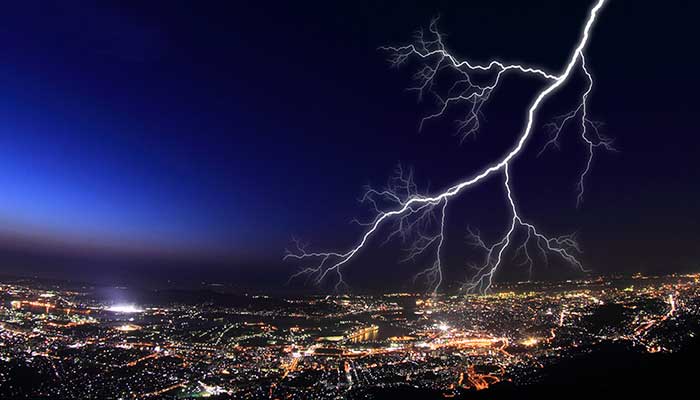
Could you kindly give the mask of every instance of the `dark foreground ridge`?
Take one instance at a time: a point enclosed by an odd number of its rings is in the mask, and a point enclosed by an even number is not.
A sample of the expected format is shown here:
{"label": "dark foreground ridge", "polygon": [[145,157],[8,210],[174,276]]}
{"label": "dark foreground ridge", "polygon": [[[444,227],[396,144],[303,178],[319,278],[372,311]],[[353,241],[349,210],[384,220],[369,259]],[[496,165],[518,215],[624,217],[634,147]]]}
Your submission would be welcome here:
{"label": "dark foreground ridge", "polygon": [[545,369],[540,382],[527,385],[517,385],[510,382],[502,382],[482,391],[470,390],[461,391],[453,397],[436,390],[418,389],[408,386],[390,389],[375,389],[356,394],[354,398],[393,399],[444,399],[448,398],[461,399],[527,399],[558,398],[574,396],[588,398],[649,398],[653,396],[660,398],[671,395],[679,395],[694,392],[697,388],[697,378],[696,367],[700,354],[700,341],[696,340],[674,354],[651,354],[632,351],[628,348],[614,345],[602,346],[588,354],[559,362]]}

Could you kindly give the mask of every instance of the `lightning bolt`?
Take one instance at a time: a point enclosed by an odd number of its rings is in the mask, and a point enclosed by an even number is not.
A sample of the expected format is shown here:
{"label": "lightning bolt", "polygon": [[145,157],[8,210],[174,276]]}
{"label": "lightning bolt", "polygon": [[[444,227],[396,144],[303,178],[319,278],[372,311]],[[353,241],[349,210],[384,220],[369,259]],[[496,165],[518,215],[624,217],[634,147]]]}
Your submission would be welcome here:
{"label": "lightning bolt", "polygon": [[[590,10],[579,39],[562,72],[557,74],[526,65],[512,64],[494,60],[482,65],[459,59],[446,50],[442,35],[437,28],[437,19],[432,21],[427,35],[420,31],[415,35],[416,43],[400,47],[381,47],[390,54],[389,62],[397,66],[416,58],[424,65],[414,76],[418,84],[410,90],[416,91],[421,100],[426,94],[436,98],[438,109],[422,119],[420,127],[434,119],[442,117],[447,110],[458,105],[466,105],[466,116],[458,121],[457,133],[462,141],[476,134],[481,124],[483,109],[507,73],[545,80],[546,84],[536,95],[527,111],[525,124],[513,147],[504,155],[475,174],[435,194],[420,193],[413,177],[413,172],[399,167],[384,189],[367,188],[361,201],[368,204],[376,216],[368,222],[355,221],[364,229],[357,242],[346,251],[332,252],[310,252],[296,240],[294,248],[286,252],[285,259],[306,261],[311,263],[292,276],[289,280],[304,276],[318,284],[334,274],[336,278],[336,291],[346,286],[342,272],[344,266],[354,259],[385,226],[392,226],[384,242],[399,238],[408,243],[406,260],[414,260],[421,254],[434,250],[434,262],[414,278],[425,278],[433,293],[437,292],[443,282],[443,252],[446,235],[446,216],[450,201],[482,183],[493,175],[501,174],[511,217],[510,222],[503,236],[493,244],[487,244],[476,229],[467,228],[470,243],[485,252],[484,262],[474,267],[475,272],[469,281],[463,284],[462,289],[469,292],[484,292],[489,290],[496,274],[508,252],[517,240],[522,240],[521,244],[513,249],[514,256],[522,259],[521,264],[527,265],[531,275],[535,256],[545,261],[552,255],[581,270],[585,270],[577,256],[581,251],[574,235],[548,237],[520,215],[512,188],[510,168],[532,134],[536,116],[543,102],[569,81],[575,70],[579,67],[588,83],[572,112],[556,118],[546,126],[551,135],[540,153],[551,147],[558,147],[560,137],[566,125],[578,120],[580,136],[586,146],[588,155],[577,185],[577,206],[583,201],[585,180],[591,168],[595,150],[599,148],[613,150],[612,141],[600,133],[600,123],[589,119],[588,102],[595,82],[587,67],[584,52],[589,42],[592,29],[606,0],[597,0]],[[440,91],[435,79],[449,71],[459,77],[448,89]]]}

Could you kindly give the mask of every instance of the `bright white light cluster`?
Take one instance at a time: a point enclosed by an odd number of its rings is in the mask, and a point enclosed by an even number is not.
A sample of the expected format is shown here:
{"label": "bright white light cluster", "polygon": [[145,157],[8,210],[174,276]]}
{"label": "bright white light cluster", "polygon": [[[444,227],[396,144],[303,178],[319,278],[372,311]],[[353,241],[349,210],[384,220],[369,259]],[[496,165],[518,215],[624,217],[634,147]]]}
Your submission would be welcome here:
{"label": "bright white light cluster", "polygon": [[134,305],[130,304],[118,304],[116,305],[111,306],[106,310],[108,311],[118,313],[123,313],[127,314],[132,313],[139,313],[144,311],[144,310]]}
{"label": "bright white light cluster", "polygon": [[[588,118],[588,103],[594,80],[587,67],[584,52],[589,42],[592,28],[606,0],[597,0],[590,10],[579,39],[562,72],[554,73],[530,66],[492,61],[482,64],[458,59],[447,51],[434,19],[427,34],[418,32],[415,43],[400,47],[385,47],[381,49],[389,52],[391,62],[397,66],[415,58],[423,64],[414,77],[418,85],[412,88],[421,98],[428,95],[437,100],[438,109],[424,118],[420,125],[440,117],[448,110],[459,106],[466,107],[466,114],[458,122],[458,133],[463,140],[475,134],[481,125],[483,108],[507,74],[544,80],[545,86],[536,95],[527,111],[525,124],[511,150],[475,174],[435,194],[423,194],[418,191],[411,172],[399,167],[395,176],[383,190],[368,188],[361,200],[369,205],[376,215],[370,222],[360,223],[364,232],[357,242],[346,251],[330,252],[310,252],[296,241],[294,249],[285,255],[285,259],[301,260],[312,263],[291,277],[305,276],[319,284],[331,274],[337,278],[336,289],[345,286],[341,269],[389,225],[389,232],[383,241],[399,238],[408,243],[406,260],[412,260],[429,251],[434,252],[434,258],[428,267],[415,277],[425,278],[433,291],[437,291],[443,282],[442,254],[445,240],[445,223],[449,202],[494,175],[501,174],[504,190],[511,214],[510,222],[503,236],[493,244],[486,243],[476,230],[468,229],[468,236],[472,244],[486,253],[482,264],[474,267],[475,272],[461,288],[470,292],[486,292],[491,286],[496,272],[501,265],[508,250],[532,271],[535,258],[546,263],[551,255],[579,269],[585,269],[577,257],[580,249],[573,235],[554,237],[546,236],[520,214],[511,185],[510,169],[514,160],[520,155],[533,131],[535,118],[543,102],[569,81],[575,70],[580,69],[589,83],[571,112],[557,118],[547,126],[551,136],[542,151],[552,146],[557,146],[562,130],[575,121],[588,153],[586,164],[579,177],[577,204],[582,202],[584,191],[584,181],[590,170],[594,152],[598,148],[613,150],[611,140],[601,135],[598,124]],[[449,88],[440,90],[436,81],[440,75],[448,72],[457,78]]]}

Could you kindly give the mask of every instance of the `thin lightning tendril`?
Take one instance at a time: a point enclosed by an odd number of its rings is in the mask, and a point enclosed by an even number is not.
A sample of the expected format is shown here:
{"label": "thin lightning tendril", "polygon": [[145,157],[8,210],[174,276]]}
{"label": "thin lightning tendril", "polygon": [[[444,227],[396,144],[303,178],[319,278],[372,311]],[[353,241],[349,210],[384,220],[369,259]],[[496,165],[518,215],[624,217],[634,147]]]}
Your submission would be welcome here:
{"label": "thin lightning tendril", "polygon": [[[588,118],[588,101],[594,85],[593,77],[587,68],[584,53],[595,21],[606,0],[597,0],[590,11],[578,42],[563,71],[557,75],[534,67],[491,61],[485,64],[477,64],[457,59],[446,50],[435,19],[430,23],[429,33],[432,39],[427,39],[421,30],[416,35],[416,43],[400,47],[381,47],[391,54],[389,61],[398,66],[415,57],[426,63],[414,76],[418,84],[413,89],[421,99],[427,94],[436,99],[438,110],[422,119],[420,129],[431,120],[441,117],[450,107],[460,104],[467,104],[467,115],[457,122],[457,133],[462,141],[476,134],[481,124],[482,110],[506,73],[515,73],[545,80],[548,84],[536,95],[527,112],[525,126],[514,147],[496,162],[486,167],[475,175],[433,195],[419,193],[411,171],[406,171],[400,165],[385,189],[368,188],[360,201],[368,204],[376,216],[369,222],[357,222],[364,230],[358,242],[346,252],[307,252],[306,247],[296,240],[294,249],[286,252],[285,259],[307,260],[313,263],[291,276],[289,280],[304,276],[318,285],[332,274],[337,276],[336,290],[346,287],[341,268],[355,257],[385,225],[394,224],[383,243],[398,237],[407,244],[405,261],[412,260],[432,249],[436,252],[432,264],[413,278],[426,278],[429,287],[436,293],[443,283],[443,258],[446,218],[449,201],[498,172],[503,172],[503,183],[511,215],[509,227],[501,239],[490,245],[485,242],[477,230],[467,228],[469,243],[485,252],[483,264],[474,267],[475,272],[471,280],[461,286],[466,292],[485,292],[489,290],[508,250],[523,231],[524,241],[512,251],[522,259],[520,265],[526,265],[531,276],[536,257],[547,263],[550,254],[585,272],[584,267],[576,256],[581,251],[574,235],[547,237],[519,214],[512,188],[510,172],[511,164],[522,151],[532,132],[536,114],[545,100],[568,81],[574,70],[579,66],[587,80],[587,86],[574,110],[557,118],[545,126],[551,134],[540,154],[550,147],[558,147],[560,135],[566,124],[573,120],[580,121],[580,135],[588,150],[585,167],[579,177],[577,188],[577,207],[582,203],[584,192],[584,182],[590,170],[595,150],[599,147],[613,151],[612,141],[600,133],[601,124]],[[455,73],[459,77],[444,94],[436,88],[436,78],[444,71]],[[494,73],[489,82],[478,82],[484,79],[480,74]]]}

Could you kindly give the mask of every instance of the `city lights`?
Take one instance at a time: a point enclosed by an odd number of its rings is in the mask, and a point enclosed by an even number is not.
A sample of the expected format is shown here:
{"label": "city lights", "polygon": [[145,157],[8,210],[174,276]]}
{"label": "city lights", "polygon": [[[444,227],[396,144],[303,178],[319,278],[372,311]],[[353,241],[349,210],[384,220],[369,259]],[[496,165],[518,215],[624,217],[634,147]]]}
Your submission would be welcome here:
{"label": "city lights", "polygon": [[[316,398],[359,397],[375,388],[391,389],[405,387],[436,391],[448,397],[474,390],[486,390],[505,381],[524,386],[556,369],[559,361],[584,356],[601,347],[618,346],[633,354],[674,353],[694,338],[693,321],[700,317],[700,280],[697,274],[655,277],[643,276],[572,280],[560,282],[502,283],[494,286],[494,293],[486,296],[460,296],[413,293],[393,293],[369,295],[311,295],[284,297],[243,296],[235,307],[205,302],[187,305],[180,303],[108,306],[88,293],[56,290],[56,296],[46,297],[40,285],[0,284],[0,362],[22,362],[48,380],[60,369],[62,380],[50,386],[37,387],[30,397],[89,398],[116,398],[228,396],[238,398],[270,397],[275,398]],[[623,313],[602,323],[601,313],[610,313],[609,306]],[[12,399],[11,392],[1,392],[6,374],[0,374],[0,392]],[[96,308],[111,311],[87,314]],[[41,297],[50,303],[31,300]]]}

